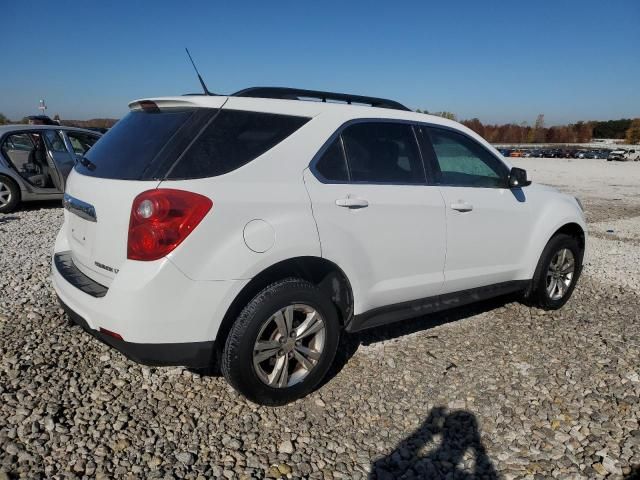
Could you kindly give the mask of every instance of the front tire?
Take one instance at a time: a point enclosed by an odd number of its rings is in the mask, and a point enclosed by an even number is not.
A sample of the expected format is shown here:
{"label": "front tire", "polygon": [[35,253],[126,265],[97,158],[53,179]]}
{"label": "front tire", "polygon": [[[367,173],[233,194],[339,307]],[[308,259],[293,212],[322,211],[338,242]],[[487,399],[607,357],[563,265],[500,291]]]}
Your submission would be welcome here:
{"label": "front tire", "polygon": [[548,243],[542,253],[532,282],[532,291],[529,297],[533,304],[546,310],[554,310],[563,306],[571,296],[581,272],[582,267],[583,251],[576,238],[565,234],[556,234]]}
{"label": "front tire", "polygon": [[311,283],[297,278],[290,278],[273,283],[256,295],[242,311],[232,326],[226,341],[222,356],[221,370],[228,382],[238,391],[253,402],[264,405],[283,405],[307,395],[318,385],[327,373],[334,359],[340,336],[340,325],[336,309],[330,299],[317,287]]}
{"label": "front tire", "polygon": [[13,211],[20,202],[20,190],[17,184],[11,179],[4,176],[0,176],[0,213],[9,213]]}

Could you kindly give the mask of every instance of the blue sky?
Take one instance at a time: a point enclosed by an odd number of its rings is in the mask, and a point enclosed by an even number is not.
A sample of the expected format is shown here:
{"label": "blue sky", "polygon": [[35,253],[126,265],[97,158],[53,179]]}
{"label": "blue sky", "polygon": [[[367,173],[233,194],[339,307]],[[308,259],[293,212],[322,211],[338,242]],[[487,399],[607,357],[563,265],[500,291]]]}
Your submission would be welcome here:
{"label": "blue sky", "polygon": [[484,122],[534,122],[537,113],[544,113],[548,125],[580,120],[640,117],[640,0],[595,1],[585,0],[403,2],[395,1],[341,2],[269,1],[265,2],[129,1],[55,1],[5,2],[2,23],[4,63],[0,77],[0,111],[11,118],[37,113],[38,99],[45,98],[49,107],[48,114],[77,119],[123,116],[131,99],[199,91],[199,85],[183,50],[188,45],[210,90],[225,94],[256,85],[292,86],[394,98],[412,108],[453,111],[461,119],[477,117]]}

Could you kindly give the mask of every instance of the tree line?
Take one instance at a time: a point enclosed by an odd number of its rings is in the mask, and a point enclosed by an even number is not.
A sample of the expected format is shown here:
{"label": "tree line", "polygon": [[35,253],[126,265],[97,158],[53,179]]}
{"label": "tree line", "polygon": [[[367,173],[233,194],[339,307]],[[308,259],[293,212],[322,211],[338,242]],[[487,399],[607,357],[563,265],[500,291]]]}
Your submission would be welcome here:
{"label": "tree line", "polygon": [[[625,139],[626,143],[633,144],[640,143],[640,118],[602,121],[580,121],[574,124],[546,127],[543,114],[539,114],[533,126],[525,122],[518,124],[513,123],[505,124],[483,124],[477,117],[460,122],[492,143],[588,143],[594,138]],[[92,119],[90,120],[64,120],[59,122],[64,125],[88,128],[92,127],[109,128],[118,121],[114,119]],[[26,117],[18,121],[12,121],[0,112],[0,125],[18,123],[29,123]],[[458,120],[453,112],[441,111],[430,114],[453,120]],[[417,113],[431,113],[426,110],[416,109]],[[59,116],[55,115],[54,119],[59,121]]]}
{"label": "tree line", "polygon": [[[640,118],[602,121],[580,121],[574,124],[546,127],[543,114],[539,114],[533,126],[525,122],[518,124],[514,123],[504,124],[484,124],[477,118],[468,119],[460,122],[492,143],[586,143],[595,138],[625,139],[627,143],[635,144],[640,142]],[[430,112],[418,109],[417,113],[428,113],[452,120],[457,120],[456,114],[449,112]]]}

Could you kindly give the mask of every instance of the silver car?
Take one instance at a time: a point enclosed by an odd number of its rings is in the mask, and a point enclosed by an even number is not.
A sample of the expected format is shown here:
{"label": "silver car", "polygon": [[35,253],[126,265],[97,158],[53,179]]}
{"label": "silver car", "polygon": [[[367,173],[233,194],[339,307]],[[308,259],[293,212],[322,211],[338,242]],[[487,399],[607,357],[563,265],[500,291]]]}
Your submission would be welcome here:
{"label": "silver car", "polygon": [[61,199],[63,195],[66,179],[77,160],[81,160],[87,150],[100,138],[101,134],[90,130],[54,125],[9,125],[0,127],[0,213],[7,213],[13,210],[23,201]]}

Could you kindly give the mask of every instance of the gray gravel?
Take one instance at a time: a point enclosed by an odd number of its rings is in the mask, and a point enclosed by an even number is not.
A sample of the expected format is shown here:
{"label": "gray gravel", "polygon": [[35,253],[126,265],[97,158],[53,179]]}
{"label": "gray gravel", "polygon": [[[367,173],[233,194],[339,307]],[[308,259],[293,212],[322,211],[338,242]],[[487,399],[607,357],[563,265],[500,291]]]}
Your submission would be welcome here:
{"label": "gray gravel", "polygon": [[[316,478],[320,479],[461,478],[622,478],[640,464],[640,216],[640,198],[628,196],[621,202],[607,202],[611,217],[596,216],[598,237],[590,240],[591,257],[573,299],[560,311],[549,313],[527,307],[507,298],[347,338],[332,376],[316,393],[291,405],[275,409],[256,406],[236,395],[221,378],[201,375],[179,368],[149,368],[137,365],[67,323],[49,283],[49,254],[63,212],[54,204],[39,205],[0,218],[0,478]],[[584,198],[587,207],[599,211],[600,198]],[[608,239],[605,224],[620,230],[620,236]]]}

